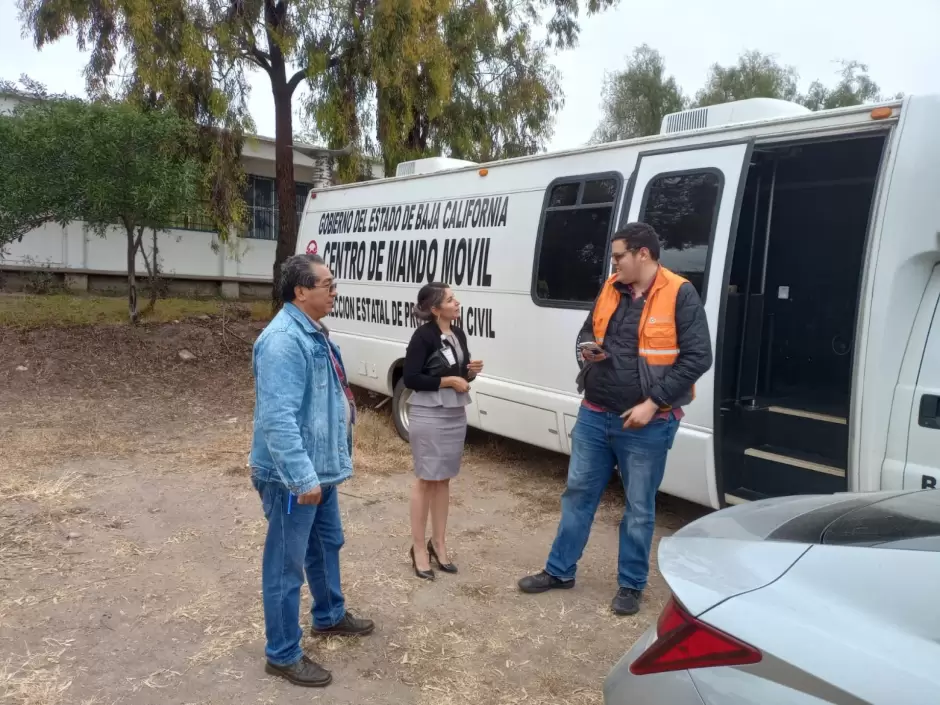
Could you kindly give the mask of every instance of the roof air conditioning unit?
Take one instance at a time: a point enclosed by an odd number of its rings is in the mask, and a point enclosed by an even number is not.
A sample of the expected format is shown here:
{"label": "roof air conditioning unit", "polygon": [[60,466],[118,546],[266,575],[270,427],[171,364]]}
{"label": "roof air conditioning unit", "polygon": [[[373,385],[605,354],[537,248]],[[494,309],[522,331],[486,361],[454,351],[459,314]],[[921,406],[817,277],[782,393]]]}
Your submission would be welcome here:
{"label": "roof air conditioning unit", "polygon": [[440,157],[434,157],[404,162],[399,163],[396,168],[396,177],[433,173],[441,171],[457,169],[476,165],[476,163],[470,161]]}
{"label": "roof air conditioning unit", "polygon": [[753,122],[777,118],[801,116],[813,112],[804,106],[789,101],[767,98],[754,98],[705,107],[695,108],[666,115],[662,121],[660,134],[669,134],[733,124]]}

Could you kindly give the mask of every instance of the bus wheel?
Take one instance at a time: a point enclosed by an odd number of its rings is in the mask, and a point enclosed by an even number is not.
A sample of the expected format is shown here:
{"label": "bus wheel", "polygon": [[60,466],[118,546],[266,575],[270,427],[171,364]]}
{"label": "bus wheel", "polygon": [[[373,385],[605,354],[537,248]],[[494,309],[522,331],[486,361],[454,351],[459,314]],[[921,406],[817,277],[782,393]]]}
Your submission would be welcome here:
{"label": "bus wheel", "polygon": [[399,435],[405,442],[409,442],[409,430],[408,401],[413,392],[405,387],[403,379],[399,379],[394,388],[392,400],[392,413],[395,426]]}

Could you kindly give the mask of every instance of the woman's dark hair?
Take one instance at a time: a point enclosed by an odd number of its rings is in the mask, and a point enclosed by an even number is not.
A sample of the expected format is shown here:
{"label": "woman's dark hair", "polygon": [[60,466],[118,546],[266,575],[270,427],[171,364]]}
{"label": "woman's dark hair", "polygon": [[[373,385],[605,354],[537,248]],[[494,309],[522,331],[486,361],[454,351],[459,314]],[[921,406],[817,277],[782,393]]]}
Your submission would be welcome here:
{"label": "woman's dark hair", "polygon": [[317,285],[317,278],[313,270],[314,265],[324,264],[323,258],[318,255],[306,254],[299,254],[287,258],[280,268],[280,293],[282,302],[287,303],[292,302],[295,298],[295,287],[299,286],[311,288]]}
{"label": "woman's dark hair", "polygon": [[446,291],[450,288],[447,284],[438,282],[432,282],[422,287],[419,292],[417,298],[417,303],[414,313],[415,317],[422,321],[428,321],[433,320],[434,316],[432,309],[440,307],[444,300]]}

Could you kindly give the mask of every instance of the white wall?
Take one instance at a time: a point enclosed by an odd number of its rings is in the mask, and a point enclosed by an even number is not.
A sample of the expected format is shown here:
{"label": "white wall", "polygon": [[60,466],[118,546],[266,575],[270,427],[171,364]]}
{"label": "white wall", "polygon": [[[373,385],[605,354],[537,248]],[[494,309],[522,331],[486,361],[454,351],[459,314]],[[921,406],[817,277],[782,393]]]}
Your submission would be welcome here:
{"label": "white wall", "polygon": [[7,114],[12,114],[13,111],[19,100],[11,96],[3,94],[0,94],[0,115]]}
{"label": "white wall", "polygon": [[[174,230],[157,234],[160,268],[164,276],[255,279],[261,282],[271,282],[276,243],[272,241],[246,239],[234,237],[227,243],[212,249],[217,240],[213,233],[193,231]],[[117,228],[110,230],[104,238],[85,231],[82,223],[74,222],[64,227],[48,224],[27,234],[21,242],[9,244],[0,260],[0,266],[43,267],[81,271],[90,271],[120,274],[126,272],[126,237],[123,231]],[[146,272],[142,256],[138,255],[137,269],[141,274]],[[148,256],[151,239],[146,235]]]}

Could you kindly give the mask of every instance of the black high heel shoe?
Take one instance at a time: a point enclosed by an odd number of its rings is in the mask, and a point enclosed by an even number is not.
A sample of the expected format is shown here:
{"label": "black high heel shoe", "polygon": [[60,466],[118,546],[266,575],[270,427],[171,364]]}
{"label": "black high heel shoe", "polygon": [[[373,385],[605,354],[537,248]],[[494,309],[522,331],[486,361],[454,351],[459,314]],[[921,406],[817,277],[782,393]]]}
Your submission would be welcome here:
{"label": "black high heel shoe", "polygon": [[434,548],[432,541],[429,539],[427,547],[429,558],[437,562],[440,570],[444,572],[454,574],[458,572],[457,566],[452,563],[442,563]]}
{"label": "black high heel shoe", "polygon": [[410,550],[410,555],[416,577],[426,580],[434,581],[435,577],[433,570],[422,571],[417,568],[414,547],[412,546]]}

